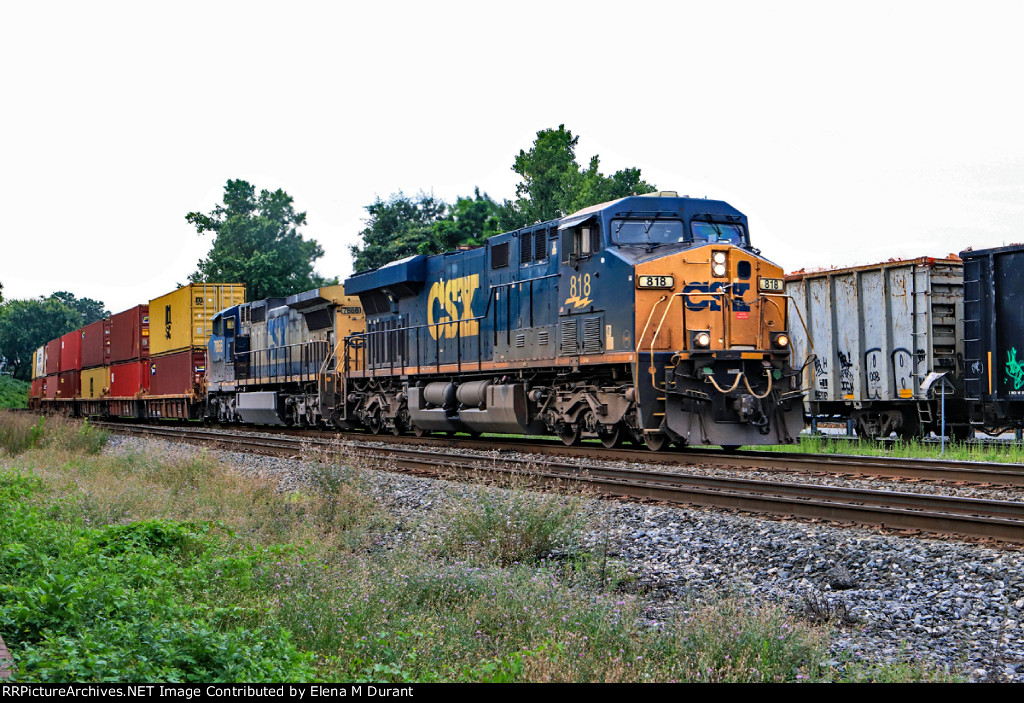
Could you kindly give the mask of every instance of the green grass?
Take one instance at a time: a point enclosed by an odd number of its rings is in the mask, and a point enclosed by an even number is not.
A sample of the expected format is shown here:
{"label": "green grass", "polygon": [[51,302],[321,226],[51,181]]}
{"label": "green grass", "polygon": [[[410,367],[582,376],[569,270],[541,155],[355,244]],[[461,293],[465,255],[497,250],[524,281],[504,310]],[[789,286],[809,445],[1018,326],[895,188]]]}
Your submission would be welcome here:
{"label": "green grass", "polygon": [[855,455],[860,456],[887,456],[901,458],[924,458],[969,461],[1011,463],[1024,463],[1024,446],[1008,441],[1005,445],[993,444],[968,444],[961,442],[947,441],[944,454],[939,444],[922,442],[918,440],[885,444],[865,440],[855,441],[833,438],[823,435],[803,435],[797,445],[752,446],[744,448],[758,450],[815,454]]}
{"label": "green grass", "polygon": [[27,407],[27,398],[30,386],[28,382],[18,380],[5,374],[0,374],[0,409],[22,409]]}
{"label": "green grass", "polygon": [[[586,554],[574,537],[588,526],[584,497],[532,493],[516,481],[497,487],[449,488],[450,494],[426,525],[397,524],[370,494],[358,457],[326,454],[300,489],[282,494],[273,483],[231,471],[205,452],[187,448],[171,456],[125,451],[91,454],[64,441],[0,458],[0,631],[15,657],[16,681],[564,681],[735,681],[926,680],[945,677],[923,667],[874,669],[851,665],[840,670],[827,665],[829,629],[803,622],[781,607],[756,606],[730,598],[696,600],[658,627],[644,623],[644,599],[622,592],[630,586],[622,568],[603,554]],[[76,436],[74,422],[61,435]]]}

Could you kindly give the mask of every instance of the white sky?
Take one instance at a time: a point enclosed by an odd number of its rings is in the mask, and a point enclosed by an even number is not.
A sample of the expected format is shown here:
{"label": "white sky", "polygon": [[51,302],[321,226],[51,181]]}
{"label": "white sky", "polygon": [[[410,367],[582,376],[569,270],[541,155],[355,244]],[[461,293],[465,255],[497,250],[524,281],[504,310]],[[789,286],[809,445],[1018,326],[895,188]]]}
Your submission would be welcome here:
{"label": "white sky", "polygon": [[788,270],[809,266],[862,263],[1024,241],[1024,93],[1021,89],[1024,3],[864,2],[418,2],[18,2],[0,4],[0,280],[5,298],[46,295],[58,289],[101,300],[115,313],[183,284],[211,243],[185,223],[186,212],[212,210],[230,177],[290,193],[309,219],[303,234],[319,241],[327,253],[316,268],[325,275],[347,276],[367,203],[402,189],[410,196],[423,189],[451,202],[478,185],[498,201],[513,196],[517,178],[510,168],[519,149],[530,147],[538,130],[564,124],[579,138],[579,163],[599,153],[605,174],[632,165],[660,189],[726,200],[749,216],[753,243]]}

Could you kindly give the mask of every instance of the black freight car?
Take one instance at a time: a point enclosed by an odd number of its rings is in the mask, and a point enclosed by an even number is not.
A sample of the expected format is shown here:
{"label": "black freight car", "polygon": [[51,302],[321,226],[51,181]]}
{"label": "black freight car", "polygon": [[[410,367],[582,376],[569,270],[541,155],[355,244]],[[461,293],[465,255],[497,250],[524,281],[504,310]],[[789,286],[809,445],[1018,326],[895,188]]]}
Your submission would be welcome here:
{"label": "black freight car", "polygon": [[960,252],[964,265],[964,320],[965,394],[970,410],[972,424],[993,433],[1024,427],[1024,304],[1024,244]]}

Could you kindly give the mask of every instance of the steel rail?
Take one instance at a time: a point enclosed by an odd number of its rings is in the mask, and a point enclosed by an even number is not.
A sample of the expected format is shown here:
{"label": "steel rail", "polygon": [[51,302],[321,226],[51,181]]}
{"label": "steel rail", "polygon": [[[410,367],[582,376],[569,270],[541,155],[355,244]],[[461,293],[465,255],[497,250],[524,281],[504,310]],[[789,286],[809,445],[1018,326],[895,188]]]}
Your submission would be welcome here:
{"label": "steel rail", "polygon": [[289,436],[274,437],[228,434],[215,431],[144,426],[115,428],[120,431],[211,443],[217,446],[301,456],[305,450],[354,451],[360,458],[381,460],[386,467],[433,473],[517,473],[536,481],[588,484],[603,493],[678,503],[825,520],[1024,543],[1024,503],[780,482],[568,463],[546,462],[538,466],[535,460],[501,456],[456,456],[421,448],[372,446],[359,441]]}

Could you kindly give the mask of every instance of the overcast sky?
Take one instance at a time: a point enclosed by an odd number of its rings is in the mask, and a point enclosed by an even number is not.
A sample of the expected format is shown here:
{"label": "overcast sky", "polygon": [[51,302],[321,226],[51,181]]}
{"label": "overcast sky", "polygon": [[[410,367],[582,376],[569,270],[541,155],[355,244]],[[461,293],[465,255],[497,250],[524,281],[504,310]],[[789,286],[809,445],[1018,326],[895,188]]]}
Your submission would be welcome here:
{"label": "overcast sky", "polygon": [[1024,119],[1021,90],[1024,3],[877,2],[442,2],[95,2],[4,3],[0,12],[0,190],[3,236],[0,271],[4,297],[30,297],[62,290],[101,300],[115,313],[183,284],[211,243],[187,224],[185,213],[213,209],[228,178],[248,180],[258,188],[285,189],[309,218],[304,233],[324,246],[319,273],[344,277],[352,272],[350,251],[374,197],[425,190],[450,201],[478,186],[499,201],[514,196],[513,158],[543,129],[565,124],[579,139],[578,160],[585,164],[596,152],[606,173],[634,165],[658,188],[726,200],[749,216],[754,244],[786,270],[945,253],[1024,241]]}

